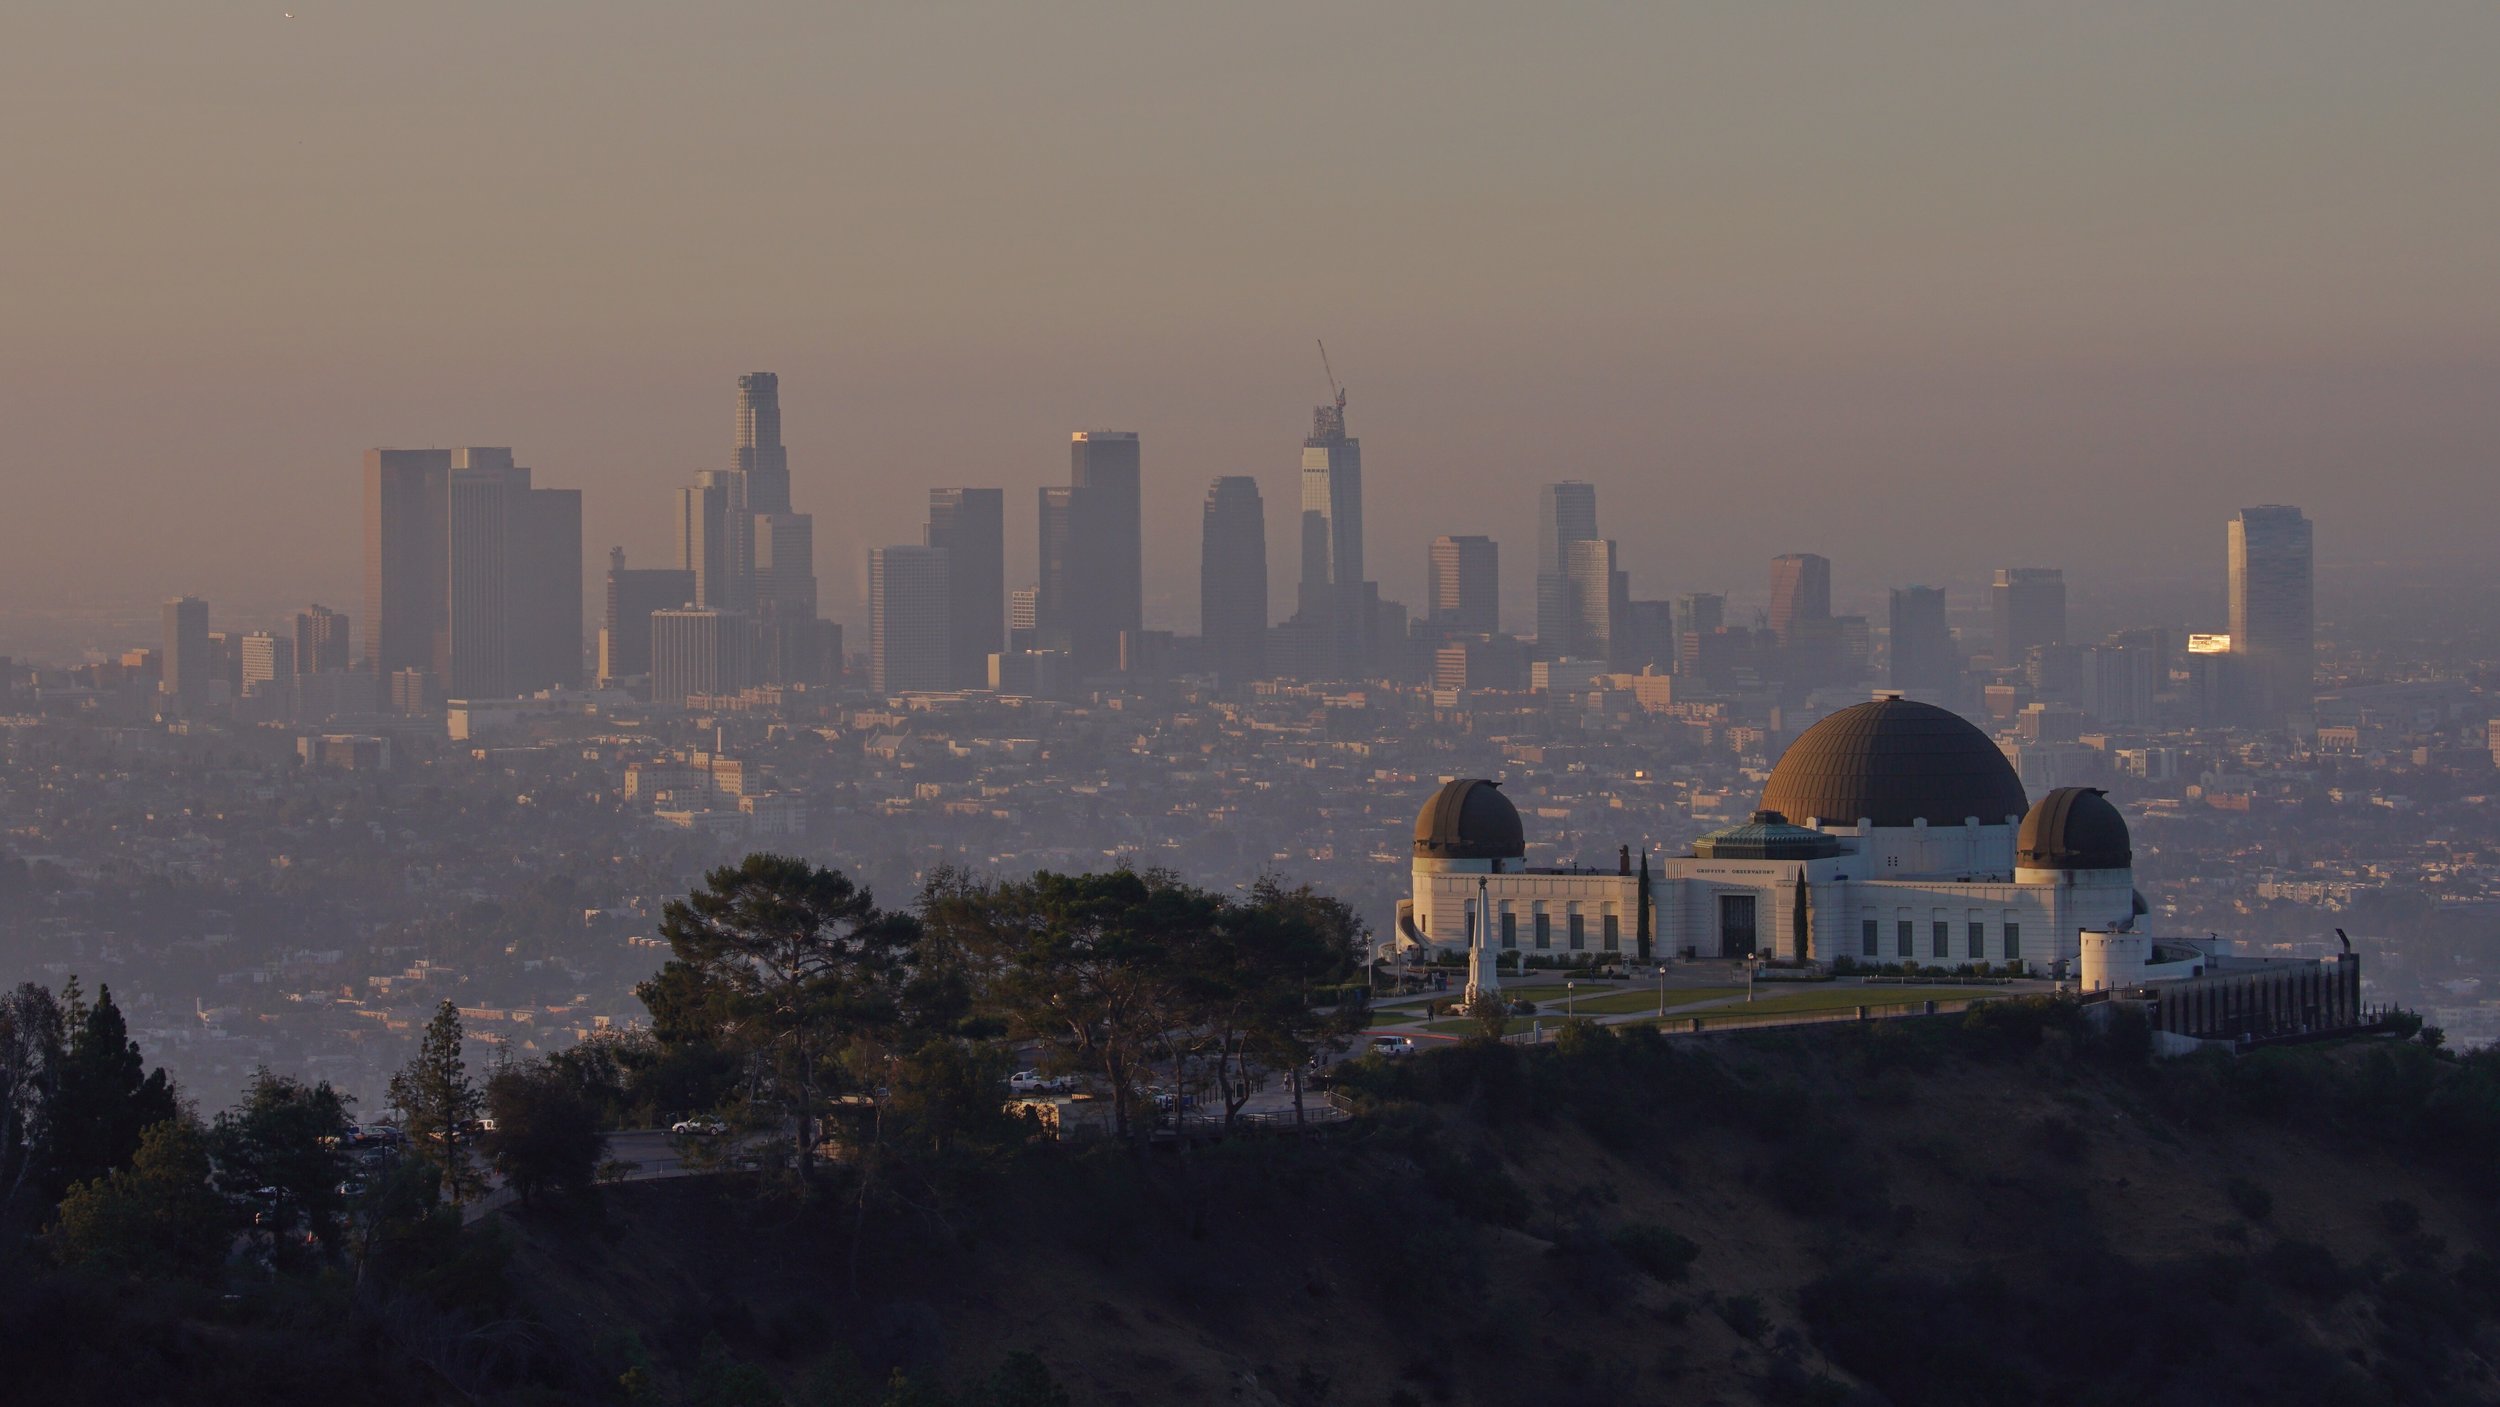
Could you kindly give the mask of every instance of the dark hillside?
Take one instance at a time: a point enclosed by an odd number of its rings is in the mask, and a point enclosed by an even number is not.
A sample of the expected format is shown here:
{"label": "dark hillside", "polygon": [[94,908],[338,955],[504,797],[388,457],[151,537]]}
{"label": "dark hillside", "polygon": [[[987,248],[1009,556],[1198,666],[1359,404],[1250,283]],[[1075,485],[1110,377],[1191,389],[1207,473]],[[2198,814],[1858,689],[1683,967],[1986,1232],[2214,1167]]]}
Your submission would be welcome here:
{"label": "dark hillside", "polygon": [[1244,1143],[1180,1153],[1037,1147],[940,1197],[879,1202],[854,1238],[852,1211],[710,1180],[611,1189],[604,1217],[515,1217],[514,1289],[548,1331],[547,1376],[623,1401],[624,1374],[653,1401],[727,1401],[725,1385],[774,1386],[795,1401],[885,1401],[893,1373],[982,1402],[976,1391],[1015,1352],[1037,1354],[1078,1402],[1473,1403],[1681,1402],[2462,1403],[2499,1399],[2489,1184],[2494,1067],[2393,1043],[2144,1065],[2138,1043],[2087,1034],[2070,1009],[2045,1006],[1956,1021],[1669,1042],[1645,1035],[1579,1031],[1559,1049],[1467,1046],[1348,1076],[1367,1117],[1311,1145]]}

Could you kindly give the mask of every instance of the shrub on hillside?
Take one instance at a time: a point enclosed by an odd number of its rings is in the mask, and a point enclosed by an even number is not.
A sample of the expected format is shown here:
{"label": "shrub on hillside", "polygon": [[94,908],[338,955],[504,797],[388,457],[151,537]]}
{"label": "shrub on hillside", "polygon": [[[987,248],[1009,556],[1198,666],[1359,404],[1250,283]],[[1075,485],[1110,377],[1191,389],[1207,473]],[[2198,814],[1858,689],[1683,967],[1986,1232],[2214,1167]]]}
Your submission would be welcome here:
{"label": "shrub on hillside", "polygon": [[1698,1244],[1668,1228],[1652,1224],[1633,1224],[1618,1228],[1611,1237],[1612,1244],[1643,1272],[1662,1282],[1675,1283],[1685,1278],[1699,1253]]}

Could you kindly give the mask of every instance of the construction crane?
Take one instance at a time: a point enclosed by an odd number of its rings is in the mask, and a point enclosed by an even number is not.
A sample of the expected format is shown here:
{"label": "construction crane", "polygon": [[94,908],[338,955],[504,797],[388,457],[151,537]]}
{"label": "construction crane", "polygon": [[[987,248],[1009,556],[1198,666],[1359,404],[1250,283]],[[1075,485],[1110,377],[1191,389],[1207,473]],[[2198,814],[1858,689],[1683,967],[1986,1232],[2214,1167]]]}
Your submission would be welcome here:
{"label": "construction crane", "polygon": [[1346,405],[1346,393],[1333,374],[1325,349],[1324,340],[1318,340],[1318,348],[1323,361],[1323,368],[1332,396],[1341,426]]}

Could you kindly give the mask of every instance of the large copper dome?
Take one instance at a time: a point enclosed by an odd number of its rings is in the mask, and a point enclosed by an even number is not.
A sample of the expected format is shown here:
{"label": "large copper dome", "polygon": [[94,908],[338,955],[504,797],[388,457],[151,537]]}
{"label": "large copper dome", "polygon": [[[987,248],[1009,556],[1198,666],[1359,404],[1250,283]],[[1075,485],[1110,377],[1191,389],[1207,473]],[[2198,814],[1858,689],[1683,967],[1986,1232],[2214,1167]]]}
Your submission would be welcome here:
{"label": "large copper dome", "polygon": [[2017,773],[1996,745],[1975,726],[1945,709],[1891,696],[1848,708],[1817,721],[1792,743],[1774,768],[1760,806],[1798,821],[1847,826],[1867,819],[1877,826],[1908,826],[1923,818],[1933,826],[1960,825],[1971,816],[1988,825],[2013,824],[2029,810]]}
{"label": "large copper dome", "polygon": [[1415,827],[1414,854],[1419,859],[1450,860],[1503,860],[1525,856],[1523,825],[1513,804],[1499,791],[1499,783],[1477,778],[1457,778],[1444,783],[1422,809]]}

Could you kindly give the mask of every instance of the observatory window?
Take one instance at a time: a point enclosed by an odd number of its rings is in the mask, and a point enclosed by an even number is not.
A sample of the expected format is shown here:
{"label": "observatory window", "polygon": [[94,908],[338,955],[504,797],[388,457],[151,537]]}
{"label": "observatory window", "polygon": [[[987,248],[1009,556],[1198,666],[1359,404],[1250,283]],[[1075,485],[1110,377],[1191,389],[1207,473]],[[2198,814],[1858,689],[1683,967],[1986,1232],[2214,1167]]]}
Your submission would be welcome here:
{"label": "observatory window", "polygon": [[1538,949],[1550,949],[1552,936],[1551,923],[1551,915],[1540,907],[1533,915],[1534,943]]}
{"label": "observatory window", "polygon": [[2010,961],[2020,959],[2020,928],[2017,922],[2009,920],[2003,924],[2003,957]]}
{"label": "observatory window", "polygon": [[1620,920],[1617,914],[1610,912],[1602,915],[1602,948],[1607,951],[1620,951]]}
{"label": "observatory window", "polygon": [[1896,956],[1906,959],[1914,956],[1914,940],[1915,926],[1913,920],[1902,919],[1897,922],[1896,945]]}
{"label": "observatory window", "polygon": [[1985,941],[1986,928],[1984,921],[1973,920],[1968,925],[1968,957],[1974,961],[1982,961],[1986,958]]}
{"label": "observatory window", "polygon": [[1566,915],[1567,936],[1568,946],[1571,950],[1577,951],[1585,948],[1585,918],[1576,908]]}
{"label": "observatory window", "polygon": [[1950,956],[1949,947],[1950,923],[1943,920],[1935,920],[1932,925],[1932,939],[1933,957],[1945,958]]}
{"label": "observatory window", "polygon": [[1861,956],[1871,958],[1880,956],[1880,929],[1878,920],[1870,918],[1862,921],[1861,932]]}
{"label": "observatory window", "polygon": [[1517,947],[1518,926],[1516,913],[1505,908],[1500,915],[1501,947],[1512,950]]}

